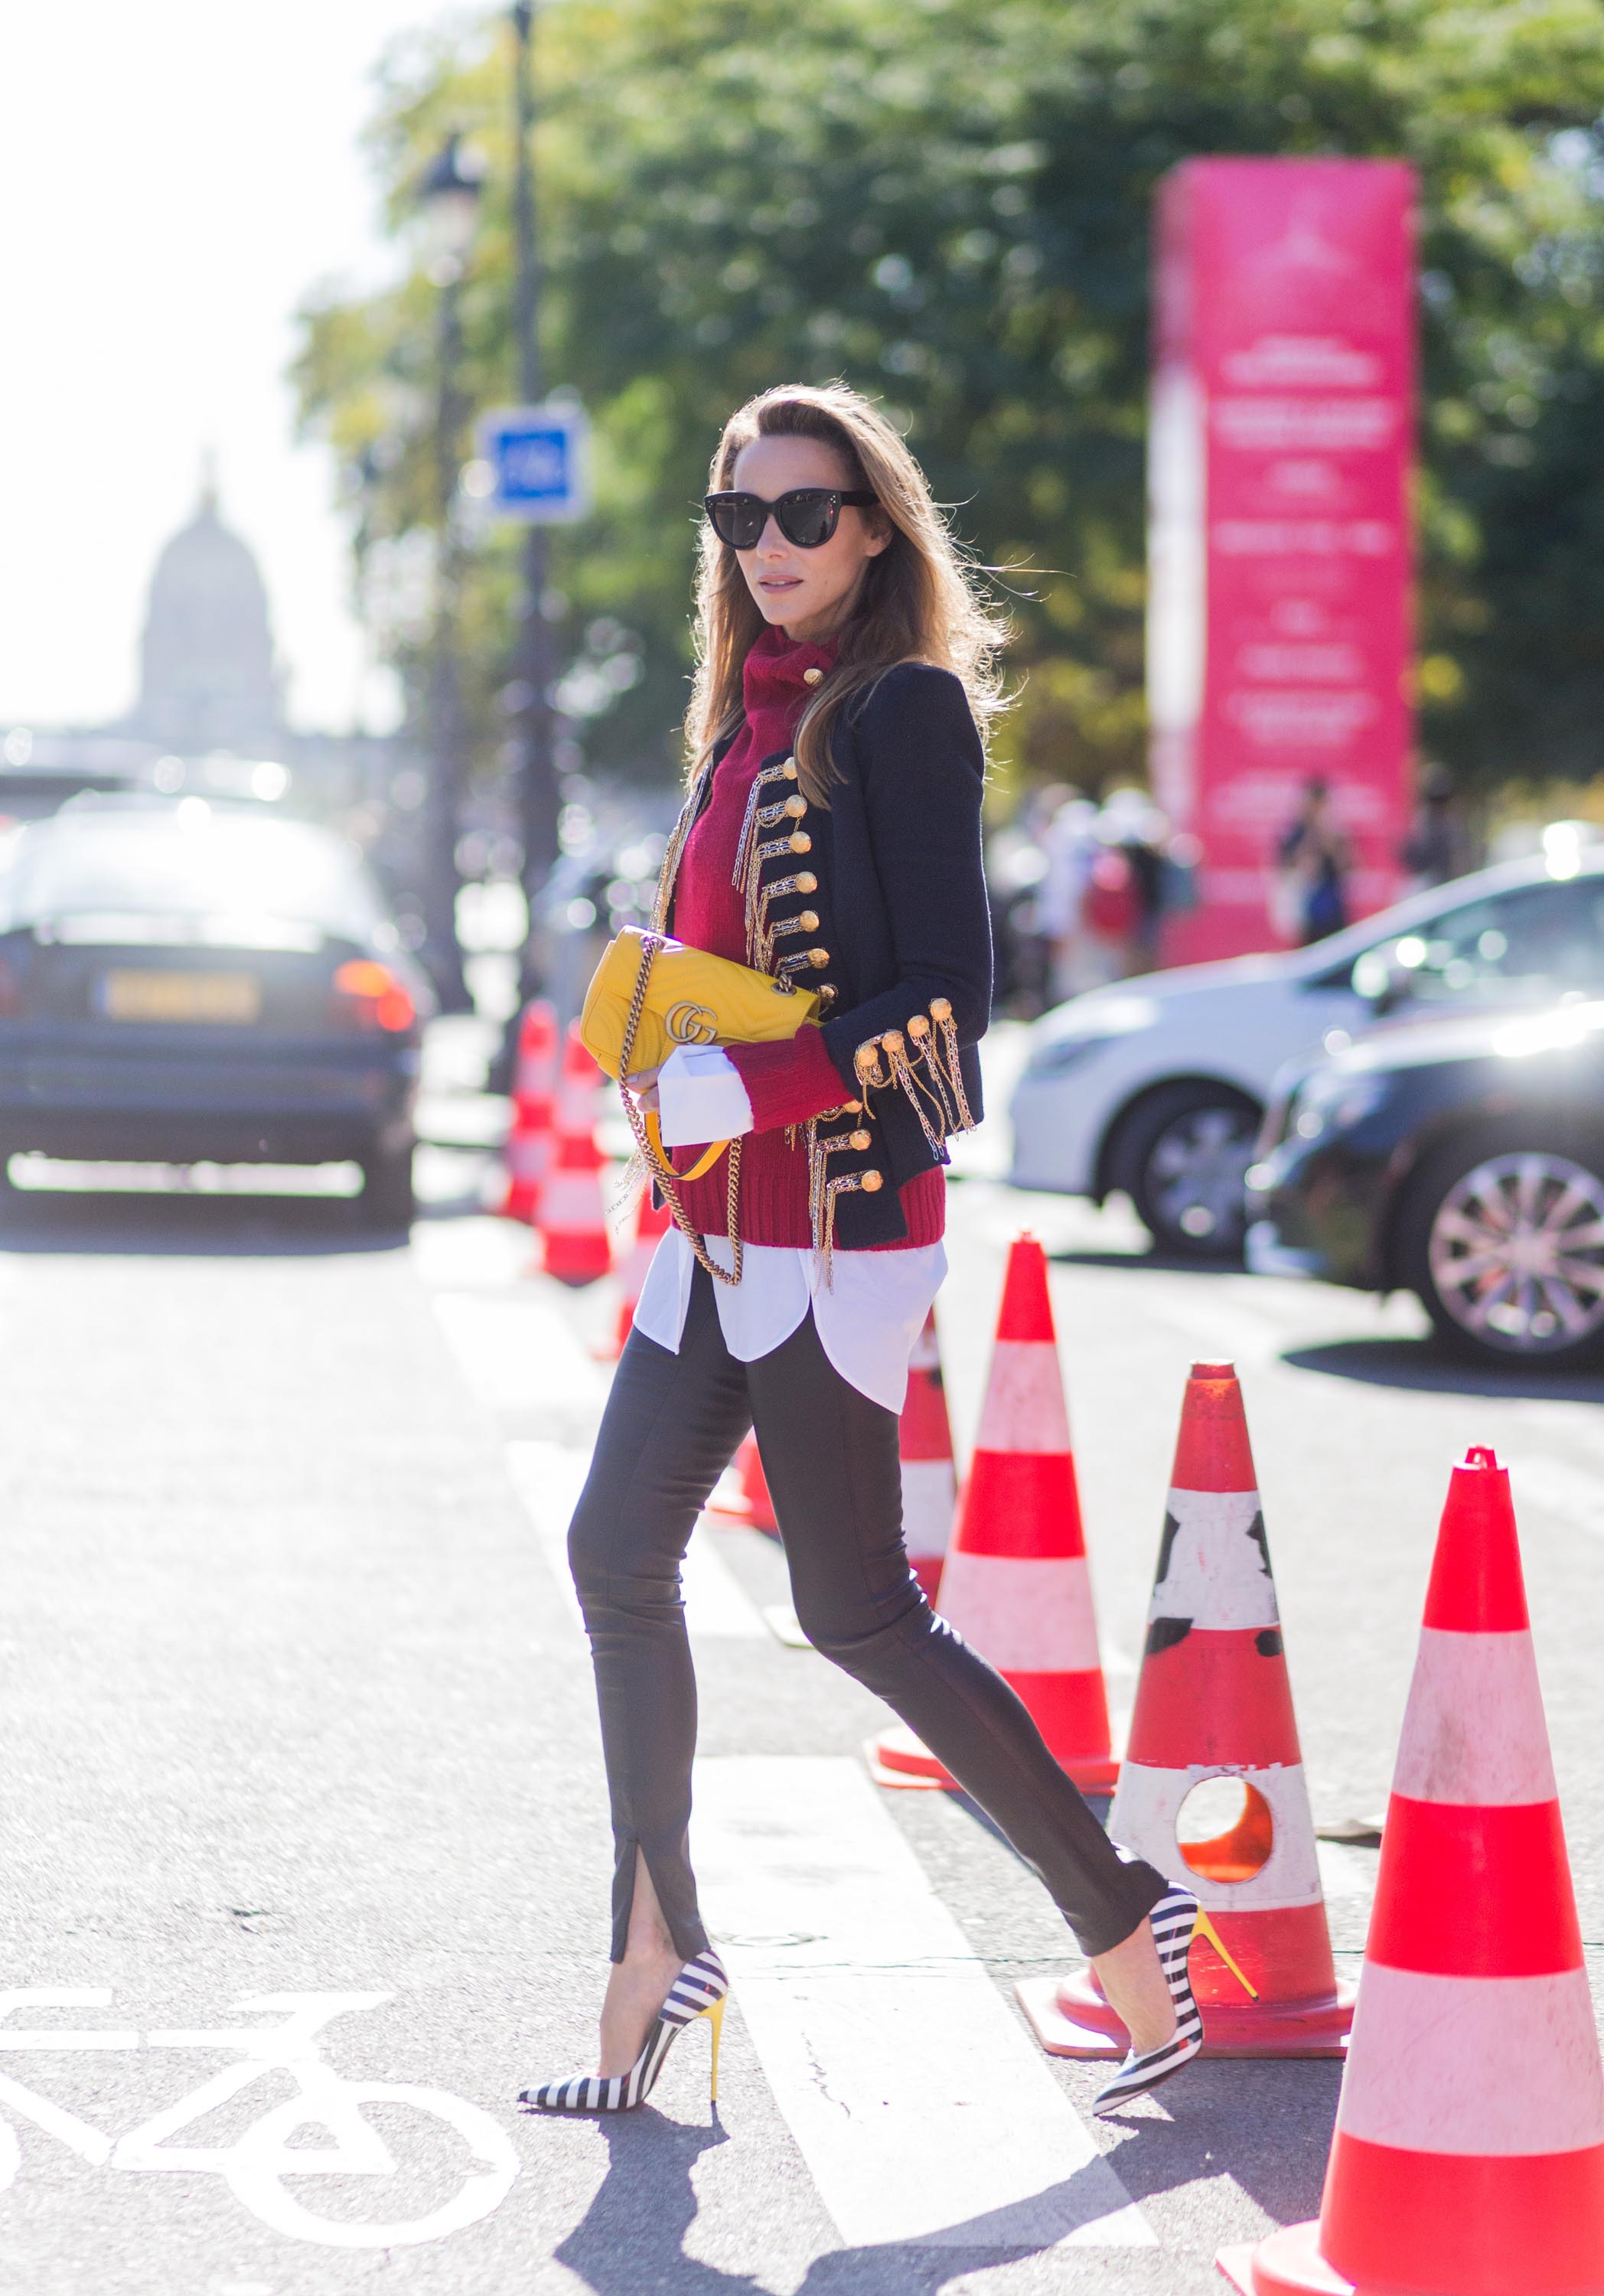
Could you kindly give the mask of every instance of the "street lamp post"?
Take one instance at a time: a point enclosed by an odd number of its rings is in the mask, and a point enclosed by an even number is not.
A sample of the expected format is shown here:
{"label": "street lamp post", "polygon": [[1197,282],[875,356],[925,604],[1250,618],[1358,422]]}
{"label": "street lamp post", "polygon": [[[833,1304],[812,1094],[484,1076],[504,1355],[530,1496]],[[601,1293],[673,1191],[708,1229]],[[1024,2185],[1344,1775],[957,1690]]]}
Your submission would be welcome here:
{"label": "street lamp post", "polygon": [[[549,564],[546,529],[541,523],[529,523],[523,537],[520,593],[510,713],[515,808],[523,854],[523,882],[531,907],[558,856],[558,802],[553,750],[553,716],[549,697],[553,671],[550,631],[544,611]],[[518,0],[511,12],[515,36],[515,171],[513,191],[517,259],[515,317],[519,392],[525,406],[535,406],[541,398],[542,379],[538,332],[540,283],[533,145],[536,110],[534,50],[535,0]],[[527,941],[520,1003],[534,992]]]}
{"label": "street lamp post", "polygon": [[421,182],[418,199],[428,242],[428,274],[438,291],[434,467],[438,559],[429,711],[431,758],[424,817],[424,956],[446,1012],[471,1011],[456,927],[456,902],[460,883],[456,856],[466,765],[457,650],[462,551],[456,507],[462,433],[469,412],[459,381],[462,346],[460,291],[476,223],[481,188],[480,173],[463,154],[459,135],[450,134]]}

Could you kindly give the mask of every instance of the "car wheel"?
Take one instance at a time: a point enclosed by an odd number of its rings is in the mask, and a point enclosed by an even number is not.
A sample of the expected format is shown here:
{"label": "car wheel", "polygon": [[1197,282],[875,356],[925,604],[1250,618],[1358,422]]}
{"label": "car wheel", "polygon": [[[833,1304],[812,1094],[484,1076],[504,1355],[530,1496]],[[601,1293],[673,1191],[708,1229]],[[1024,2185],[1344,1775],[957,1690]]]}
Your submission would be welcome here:
{"label": "car wheel", "polygon": [[1246,1096],[1223,1085],[1177,1084],[1150,1095],[1124,1119],[1109,1160],[1114,1184],[1125,1189],[1158,1244],[1169,1251],[1197,1256],[1232,1256],[1241,1252],[1246,1229],[1245,1174],[1252,1160],[1262,1111]]}
{"label": "car wheel", "polygon": [[1574,1152],[1523,1146],[1494,1151],[1485,1141],[1479,1148],[1466,1144],[1427,1168],[1405,1206],[1401,1242],[1410,1281],[1439,1335],[1457,1351],[1485,1361],[1539,1360],[1556,1368],[1590,1360],[1604,1351],[1604,1157],[1587,1148]]}
{"label": "car wheel", "polygon": [[415,1214],[413,1144],[409,1141],[400,1151],[378,1151],[362,1161],[364,1185],[359,1202],[363,1222],[372,1228],[388,1230],[410,1228]]}

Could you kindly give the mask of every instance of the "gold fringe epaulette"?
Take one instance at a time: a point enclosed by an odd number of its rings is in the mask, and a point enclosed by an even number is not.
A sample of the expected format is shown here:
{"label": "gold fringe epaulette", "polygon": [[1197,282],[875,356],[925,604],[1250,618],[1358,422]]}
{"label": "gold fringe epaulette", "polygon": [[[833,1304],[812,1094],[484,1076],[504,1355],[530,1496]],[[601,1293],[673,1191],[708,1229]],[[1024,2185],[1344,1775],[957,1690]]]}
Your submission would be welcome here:
{"label": "gold fringe epaulette", "polygon": [[976,1128],[962,1081],[957,1031],[948,998],[931,999],[928,1013],[911,1015],[904,1031],[888,1030],[857,1046],[854,1068],[864,1093],[896,1086],[913,1109],[933,1156],[940,1163],[948,1161],[945,1141],[952,1133]]}

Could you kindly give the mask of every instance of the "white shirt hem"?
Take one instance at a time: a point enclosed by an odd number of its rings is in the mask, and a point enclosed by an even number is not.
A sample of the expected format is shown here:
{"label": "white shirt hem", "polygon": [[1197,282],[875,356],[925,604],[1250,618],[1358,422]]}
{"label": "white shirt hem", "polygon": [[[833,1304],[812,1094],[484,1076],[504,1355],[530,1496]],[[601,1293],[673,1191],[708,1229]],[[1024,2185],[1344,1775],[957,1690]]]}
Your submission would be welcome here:
{"label": "white shirt hem", "polygon": [[[822,1346],[833,1368],[857,1391],[896,1414],[905,1401],[909,1361],[947,1268],[944,1245],[937,1243],[892,1251],[834,1251],[830,1285],[813,1251],[791,1247],[745,1245],[741,1285],[716,1284],[716,1303],[724,1342],[736,1360],[751,1363],[773,1352],[800,1326],[811,1307]],[[696,1263],[688,1241],[672,1226],[657,1248],[634,1312],[634,1327],[672,1354],[679,1351]],[[715,1263],[729,1270],[733,1265],[727,1237],[707,1237],[703,1242]]]}

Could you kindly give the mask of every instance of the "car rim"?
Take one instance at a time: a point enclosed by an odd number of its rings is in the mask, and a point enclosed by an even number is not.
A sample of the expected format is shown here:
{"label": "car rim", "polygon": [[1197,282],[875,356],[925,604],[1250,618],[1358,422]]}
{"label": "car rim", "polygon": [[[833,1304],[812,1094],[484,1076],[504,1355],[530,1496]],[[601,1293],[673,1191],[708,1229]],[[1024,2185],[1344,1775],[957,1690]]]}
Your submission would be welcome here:
{"label": "car rim", "polygon": [[1428,1244],[1428,1268],[1438,1299],[1457,1324],[1480,1342],[1508,1351],[1540,1353],[1574,1345],[1604,1329],[1604,1185],[1594,1175],[1561,1156],[1524,1152],[1490,1159],[1466,1174],[1444,1199],[1433,1220]]}
{"label": "car rim", "polygon": [[1239,1242],[1245,1226],[1245,1174],[1253,1156],[1255,1132],[1251,1119],[1240,1110],[1215,1107],[1191,1111],[1166,1128],[1158,1137],[1148,1160],[1146,1183],[1153,1214],[1173,1232],[1195,1243],[1221,1244]]}

